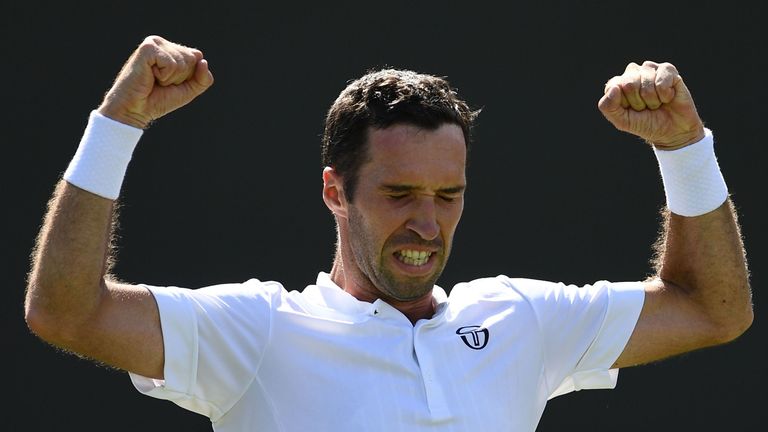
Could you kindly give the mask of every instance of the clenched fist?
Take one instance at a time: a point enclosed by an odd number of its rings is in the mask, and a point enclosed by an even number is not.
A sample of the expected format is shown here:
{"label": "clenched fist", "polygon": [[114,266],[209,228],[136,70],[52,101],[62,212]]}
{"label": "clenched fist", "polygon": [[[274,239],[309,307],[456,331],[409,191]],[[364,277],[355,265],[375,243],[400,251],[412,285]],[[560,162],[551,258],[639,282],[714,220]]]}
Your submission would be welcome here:
{"label": "clenched fist", "polygon": [[104,100],[98,109],[100,113],[117,121],[139,128],[145,128],[154,120],[190,102],[213,84],[213,77],[201,51],[171,42],[159,36],[148,36],[138,47],[123,66],[112,87],[107,93]]}
{"label": "clenched fist", "polygon": [[646,60],[641,66],[630,62],[622,75],[611,78],[605,85],[604,94],[598,103],[598,108],[609,121],[618,129],[638,136],[660,149],[673,150],[701,140],[704,136],[704,129],[691,95],[675,66],[669,63],[657,63]]}

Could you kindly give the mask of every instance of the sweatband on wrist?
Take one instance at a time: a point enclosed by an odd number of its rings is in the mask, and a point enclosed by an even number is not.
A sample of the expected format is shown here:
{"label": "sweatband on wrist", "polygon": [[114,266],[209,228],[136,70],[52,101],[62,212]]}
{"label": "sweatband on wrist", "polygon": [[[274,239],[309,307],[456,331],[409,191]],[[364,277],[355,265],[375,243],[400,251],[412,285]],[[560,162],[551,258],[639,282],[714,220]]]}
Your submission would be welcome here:
{"label": "sweatband on wrist", "polygon": [[134,150],[144,130],[115,121],[93,110],[91,114],[78,148],[62,178],[78,187],[108,199],[114,200],[118,197],[126,171]]}
{"label": "sweatband on wrist", "polygon": [[705,137],[698,142],[676,150],[662,150],[654,147],[654,151],[658,161],[666,196],[667,206],[671,212],[679,215],[692,217],[704,214],[716,209],[724,203],[728,197],[728,190],[715,155],[713,133],[705,127]]}

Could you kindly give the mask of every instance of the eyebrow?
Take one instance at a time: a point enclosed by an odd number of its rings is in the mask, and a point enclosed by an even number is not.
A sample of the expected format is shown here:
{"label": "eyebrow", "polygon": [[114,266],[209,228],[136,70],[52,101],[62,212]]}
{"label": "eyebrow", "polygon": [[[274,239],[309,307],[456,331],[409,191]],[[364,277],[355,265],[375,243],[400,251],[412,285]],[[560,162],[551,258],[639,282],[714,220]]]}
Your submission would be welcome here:
{"label": "eyebrow", "polygon": [[[408,192],[421,190],[425,189],[423,187],[405,184],[386,184],[381,186],[380,185],[380,189],[388,192]],[[466,189],[466,185],[457,185],[459,186],[454,186],[436,189],[438,190],[435,192],[446,194],[458,194],[462,192]]]}

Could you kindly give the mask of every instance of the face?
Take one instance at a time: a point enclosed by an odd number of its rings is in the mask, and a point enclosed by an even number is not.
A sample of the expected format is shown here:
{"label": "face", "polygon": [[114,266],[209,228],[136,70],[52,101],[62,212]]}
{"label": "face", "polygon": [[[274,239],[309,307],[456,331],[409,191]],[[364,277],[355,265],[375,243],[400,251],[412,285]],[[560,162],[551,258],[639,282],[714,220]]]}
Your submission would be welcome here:
{"label": "face", "polygon": [[346,224],[348,245],[354,260],[355,272],[360,279],[356,285],[371,297],[391,298],[400,301],[414,300],[429,294],[445,266],[450,252],[453,236],[463,210],[465,185],[466,146],[461,128],[456,125],[446,124],[435,130],[426,130],[410,125],[396,125],[386,129],[372,130],[368,138],[369,160],[360,168],[358,184],[352,204],[348,205]]}

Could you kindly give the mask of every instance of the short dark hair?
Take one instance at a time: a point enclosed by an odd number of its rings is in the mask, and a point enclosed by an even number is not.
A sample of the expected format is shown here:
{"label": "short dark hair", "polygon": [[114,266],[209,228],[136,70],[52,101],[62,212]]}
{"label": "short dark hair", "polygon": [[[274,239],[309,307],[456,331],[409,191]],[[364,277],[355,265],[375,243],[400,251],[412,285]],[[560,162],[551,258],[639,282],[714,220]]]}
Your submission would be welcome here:
{"label": "short dark hair", "polygon": [[410,124],[433,131],[445,123],[455,124],[461,127],[467,147],[470,143],[473,124],[480,110],[472,110],[445,78],[411,71],[386,68],[368,72],[363,76],[349,83],[335,101],[327,113],[322,141],[322,165],[334,168],[343,178],[343,184],[348,200],[352,202],[358,179],[359,168],[368,160],[367,143],[369,128],[383,129],[396,124]]}

